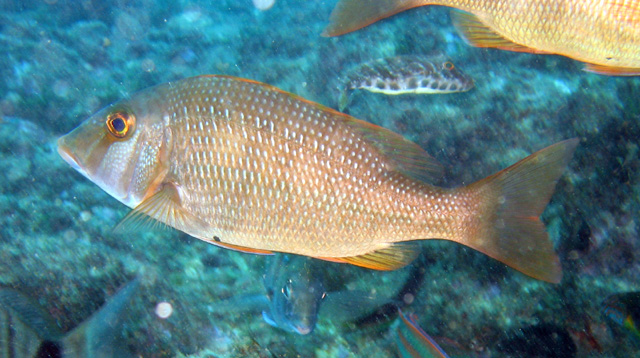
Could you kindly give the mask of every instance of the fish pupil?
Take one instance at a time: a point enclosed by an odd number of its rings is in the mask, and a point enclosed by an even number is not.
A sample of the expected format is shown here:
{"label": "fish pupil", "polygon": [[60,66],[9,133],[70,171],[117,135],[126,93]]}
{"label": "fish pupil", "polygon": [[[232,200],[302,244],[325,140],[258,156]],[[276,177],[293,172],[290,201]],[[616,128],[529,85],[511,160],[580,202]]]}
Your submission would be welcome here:
{"label": "fish pupil", "polygon": [[123,119],[119,117],[115,118],[114,118],[112,122],[112,125],[115,131],[120,132],[124,131],[126,125]]}

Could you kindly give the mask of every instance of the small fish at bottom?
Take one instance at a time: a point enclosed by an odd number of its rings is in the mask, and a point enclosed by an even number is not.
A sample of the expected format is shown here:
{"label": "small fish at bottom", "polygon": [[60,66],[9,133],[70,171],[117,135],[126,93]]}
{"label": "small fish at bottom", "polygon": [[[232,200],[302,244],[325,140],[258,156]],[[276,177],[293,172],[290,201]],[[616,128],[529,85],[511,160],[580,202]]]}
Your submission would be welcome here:
{"label": "small fish at bottom", "polygon": [[356,66],[348,71],[342,87],[339,102],[339,110],[343,111],[348,104],[353,90],[361,89],[376,93],[382,93],[388,95],[413,94],[432,94],[465,92],[474,87],[474,81],[460,70],[448,59],[443,55],[426,56],[422,55],[405,55],[379,59]]}
{"label": "small fish at bottom", "polygon": [[442,348],[418,325],[414,314],[405,315],[401,310],[398,310],[398,322],[393,326],[394,334],[399,354],[401,358],[449,358]]}
{"label": "small fish at bottom", "polygon": [[322,265],[326,263],[303,256],[284,254],[276,254],[270,261],[264,277],[264,286],[267,294],[258,294],[234,297],[216,303],[211,309],[214,313],[220,313],[254,311],[262,311],[262,316],[265,322],[272,326],[288,332],[306,335],[310,333],[315,329],[321,310],[330,314],[333,322],[345,322],[358,318],[374,309],[391,301],[388,297],[374,296],[366,292],[357,290],[349,290],[326,292],[324,282],[324,274]]}
{"label": "small fish at bottom", "polygon": [[614,294],[610,296],[604,301],[602,310],[603,314],[619,327],[624,329],[629,334],[635,338],[636,342],[640,342],[640,330],[638,325],[640,324],[640,292],[629,292],[625,293]]}

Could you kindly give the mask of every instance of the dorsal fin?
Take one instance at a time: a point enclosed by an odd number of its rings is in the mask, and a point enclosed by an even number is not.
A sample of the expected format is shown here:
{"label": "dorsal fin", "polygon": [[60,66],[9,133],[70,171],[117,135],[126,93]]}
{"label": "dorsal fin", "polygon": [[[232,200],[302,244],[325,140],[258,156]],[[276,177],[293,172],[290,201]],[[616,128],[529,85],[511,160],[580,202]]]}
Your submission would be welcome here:
{"label": "dorsal fin", "polygon": [[371,143],[383,154],[389,157],[395,166],[392,170],[395,170],[415,179],[430,183],[435,183],[443,177],[444,169],[442,165],[434,158],[424,151],[420,146],[398,134],[387,129],[349,116],[344,115],[344,122],[367,139]]}
{"label": "dorsal fin", "polygon": [[503,37],[481,21],[479,18],[474,15],[460,11],[452,11],[452,20],[454,25],[466,42],[476,47],[487,48],[495,48],[509,51],[542,54],[546,54],[547,52],[538,50],[515,43]]}

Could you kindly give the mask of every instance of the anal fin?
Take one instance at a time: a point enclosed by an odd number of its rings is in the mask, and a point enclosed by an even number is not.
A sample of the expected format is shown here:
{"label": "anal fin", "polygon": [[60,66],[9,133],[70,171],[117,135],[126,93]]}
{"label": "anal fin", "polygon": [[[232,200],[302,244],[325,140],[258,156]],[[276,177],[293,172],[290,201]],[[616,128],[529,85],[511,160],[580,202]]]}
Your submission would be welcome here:
{"label": "anal fin", "polygon": [[393,243],[388,246],[360,256],[342,257],[315,257],[327,261],[352,264],[353,265],[378,270],[384,270],[386,271],[399,269],[411,263],[418,255],[420,251],[416,243],[412,243],[403,242],[399,243]]}
{"label": "anal fin", "polygon": [[589,63],[585,63],[584,71],[590,72],[602,75],[615,76],[640,76],[640,68],[632,68],[616,67],[594,64]]}

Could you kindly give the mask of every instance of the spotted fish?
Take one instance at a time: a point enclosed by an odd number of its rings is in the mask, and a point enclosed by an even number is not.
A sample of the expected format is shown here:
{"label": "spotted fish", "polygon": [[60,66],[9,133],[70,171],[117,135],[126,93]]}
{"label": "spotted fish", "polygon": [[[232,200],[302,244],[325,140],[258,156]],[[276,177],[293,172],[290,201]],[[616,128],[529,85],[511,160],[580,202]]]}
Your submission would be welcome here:
{"label": "spotted fish", "polygon": [[351,91],[361,89],[376,93],[381,93],[389,95],[412,94],[427,94],[464,92],[470,90],[474,85],[473,80],[457,68],[452,62],[442,55],[431,56],[415,55],[404,55],[379,59],[362,64],[348,71],[343,85],[339,102],[339,108],[341,112],[348,104]]}
{"label": "spotted fish", "polygon": [[133,210],[115,229],[125,232],[144,224],[151,218],[215,245],[247,252],[270,254],[277,251],[384,270],[397,269],[411,262],[420,250],[411,241],[436,238],[454,241],[482,252],[536,278],[556,282],[562,277],[559,260],[539,218],[577,144],[575,139],[561,142],[535,153],[501,172],[468,186],[450,189],[433,186],[427,181],[441,175],[441,167],[417,145],[384,128],[362,121],[265,84],[239,78],[220,76],[201,76],[160,85],[135,94],[96,113],[71,132],[58,140],[58,153],[74,168]]}

